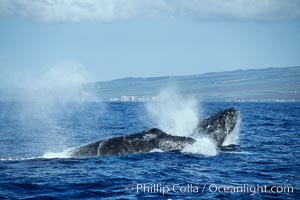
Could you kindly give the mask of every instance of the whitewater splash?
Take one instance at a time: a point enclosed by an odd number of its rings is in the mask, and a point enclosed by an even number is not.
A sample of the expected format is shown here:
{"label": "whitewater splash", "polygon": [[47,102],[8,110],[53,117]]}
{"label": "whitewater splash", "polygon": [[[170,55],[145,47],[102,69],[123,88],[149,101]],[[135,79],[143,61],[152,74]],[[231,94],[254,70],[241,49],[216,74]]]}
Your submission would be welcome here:
{"label": "whitewater splash", "polygon": [[[158,97],[159,101],[155,102],[148,103],[146,106],[148,113],[153,121],[156,123],[157,127],[171,135],[181,136],[192,137],[197,141],[194,144],[188,145],[181,151],[185,153],[200,154],[207,156],[214,156],[218,154],[217,145],[208,137],[204,135],[200,137],[193,137],[193,131],[195,130],[199,122],[200,117],[199,110],[200,106],[198,103],[197,99],[191,96],[186,96],[180,95],[176,89],[172,88],[162,90]],[[235,129],[224,142],[224,145],[234,144],[238,144],[239,132],[238,124]]]}
{"label": "whitewater splash", "polygon": [[227,146],[233,144],[233,145],[237,145],[239,142],[240,125],[241,123],[241,117],[239,116],[236,124],[234,128],[234,129],[231,134],[228,135],[223,143],[223,146]]}
{"label": "whitewater splash", "polygon": [[26,160],[41,159],[45,159],[62,158],[71,158],[70,153],[70,151],[74,148],[70,148],[60,152],[50,152],[52,151],[47,152],[40,156],[27,157],[23,158],[10,158],[12,157],[6,158],[0,158],[0,161],[17,161]]}
{"label": "whitewater splash", "polygon": [[[164,131],[164,132],[158,129],[152,129],[142,132],[125,136],[121,140],[117,137],[113,140],[107,139],[111,142],[103,141],[99,141],[82,146],[77,148],[73,153],[69,154],[73,150],[56,153],[51,152],[44,155],[45,158],[77,156],[90,156],[113,155],[122,155],[125,153],[122,149],[132,149],[132,143],[124,141],[124,138],[128,137],[130,142],[131,136],[137,137],[136,134],[144,134],[148,131],[161,132],[167,135],[179,136],[183,139],[188,138],[193,142],[186,143],[179,148],[176,147],[172,149],[182,149],[182,153],[201,154],[207,156],[214,156],[218,154],[220,146],[234,145],[238,143],[239,135],[239,127],[240,119],[238,110],[233,108],[219,112],[212,116],[199,122],[199,106],[195,98],[181,96],[173,88],[172,90],[164,90],[158,98],[159,101],[146,104],[149,114],[158,127]],[[146,151],[142,150],[137,151],[136,149],[127,153],[155,152],[168,151],[163,146],[150,146]],[[99,151],[99,147],[104,145],[107,150]],[[175,140],[173,145],[178,145]],[[145,143],[139,144],[144,147]],[[211,125],[211,130],[208,129]],[[145,142],[149,142],[147,139]],[[171,141],[171,147],[173,144]]]}
{"label": "whitewater splash", "polygon": [[182,151],[183,153],[200,154],[207,156],[216,156],[218,153],[216,145],[214,143],[209,137],[204,136],[202,137],[195,138],[196,140],[196,142],[190,145],[187,145]]}
{"label": "whitewater splash", "polygon": [[41,158],[49,159],[56,158],[69,158],[71,157],[70,152],[71,149],[66,149],[68,150],[65,150],[61,152],[46,152],[43,156],[42,154]]}
{"label": "whitewater splash", "polygon": [[198,103],[196,99],[190,96],[184,96],[180,95],[176,88],[169,88],[162,90],[158,96],[159,101],[155,102],[150,102],[146,104],[146,108],[148,113],[150,117],[155,123],[157,127],[169,134],[179,136],[187,136],[191,135],[195,128],[196,128],[199,121],[199,107]]}

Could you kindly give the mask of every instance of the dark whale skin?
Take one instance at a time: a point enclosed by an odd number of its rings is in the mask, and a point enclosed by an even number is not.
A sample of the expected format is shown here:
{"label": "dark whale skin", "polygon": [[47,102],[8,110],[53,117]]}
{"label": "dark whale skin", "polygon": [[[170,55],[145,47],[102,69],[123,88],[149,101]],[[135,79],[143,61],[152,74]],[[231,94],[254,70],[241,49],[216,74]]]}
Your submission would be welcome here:
{"label": "dark whale skin", "polygon": [[187,145],[196,142],[195,137],[205,135],[211,138],[217,147],[221,147],[226,138],[234,129],[238,121],[240,112],[235,108],[231,108],[217,113],[199,122],[198,126],[190,137],[176,136],[168,134],[157,128],[150,129],[142,132],[110,138],[98,141],[79,147],[73,149],[69,151],[71,157],[81,157],[102,156],[121,155],[151,152],[156,149],[166,152],[168,151],[181,150]]}

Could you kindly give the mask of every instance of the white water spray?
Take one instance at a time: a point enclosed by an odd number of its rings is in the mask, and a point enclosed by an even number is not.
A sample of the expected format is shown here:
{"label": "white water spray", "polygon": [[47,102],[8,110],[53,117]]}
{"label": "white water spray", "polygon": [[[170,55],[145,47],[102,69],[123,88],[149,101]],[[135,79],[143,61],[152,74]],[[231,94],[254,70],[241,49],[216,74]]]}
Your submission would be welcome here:
{"label": "white water spray", "polygon": [[[169,134],[173,135],[182,136],[186,136],[191,137],[194,130],[197,126],[199,122],[199,105],[196,98],[189,96],[181,96],[175,88],[169,88],[165,89],[159,94],[157,102],[152,102],[147,104],[147,110],[151,118],[156,124],[159,128]],[[193,139],[197,140],[194,144],[188,145],[184,148],[182,152],[189,153],[200,154],[204,155],[211,156],[217,155],[217,150],[215,145],[210,138],[206,137],[198,137]]]}
{"label": "white water spray", "polygon": [[21,114],[26,128],[29,129],[30,135],[23,135],[24,138],[28,137],[30,141],[34,140],[36,142],[30,145],[33,152],[44,150],[47,151],[60,151],[67,148],[71,143],[72,132],[60,122],[61,116],[70,110],[70,103],[76,103],[76,109],[80,109],[81,103],[95,98],[94,93],[91,91],[85,90],[84,86],[91,81],[88,73],[80,64],[73,62],[64,62],[53,67],[43,75],[31,81],[24,86],[25,88],[20,95],[20,100],[22,103]]}
{"label": "white water spray", "polygon": [[224,143],[223,141],[223,146],[227,146],[232,144],[237,145],[239,142],[240,125],[241,123],[241,118],[239,115],[239,117],[233,131],[226,137]]}
{"label": "white water spray", "polygon": [[203,137],[194,138],[196,139],[196,142],[194,144],[188,145],[181,151],[185,153],[200,154],[208,156],[214,156],[218,154],[216,145],[215,145],[213,141],[208,137],[203,136]]}
{"label": "white water spray", "polygon": [[61,103],[70,102],[86,101],[90,99],[94,98],[94,93],[84,90],[83,86],[90,82],[91,78],[90,76],[83,66],[78,63],[74,62],[64,62],[51,68],[43,75],[38,79],[34,81],[32,85],[29,86],[29,89],[36,94],[40,94],[41,101],[51,101],[53,100]]}
{"label": "white water spray", "polygon": [[46,152],[41,158],[51,159],[54,158],[70,158],[71,156],[70,157],[70,152],[68,148],[67,150],[65,150],[61,152]]}
{"label": "white water spray", "polygon": [[190,135],[197,125],[198,121],[198,104],[195,98],[188,96],[185,97],[178,94],[177,90],[173,88],[164,89],[159,95],[157,102],[152,102],[147,104],[147,110],[150,116],[160,129],[172,135],[182,136],[186,136]]}

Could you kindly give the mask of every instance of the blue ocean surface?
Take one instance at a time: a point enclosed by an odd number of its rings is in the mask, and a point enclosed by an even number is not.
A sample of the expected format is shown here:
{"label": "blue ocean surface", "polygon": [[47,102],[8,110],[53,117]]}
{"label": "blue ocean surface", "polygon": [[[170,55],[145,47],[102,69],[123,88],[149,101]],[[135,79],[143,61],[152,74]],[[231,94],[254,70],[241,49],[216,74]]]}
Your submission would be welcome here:
{"label": "blue ocean surface", "polygon": [[217,155],[204,155],[200,153],[188,152],[170,152],[164,153],[158,152],[118,156],[81,158],[69,158],[61,155],[64,150],[105,138],[143,131],[148,128],[157,127],[156,121],[149,117],[146,107],[146,103],[118,103],[88,102],[58,103],[15,101],[9,102],[0,102],[0,199],[156,199],[211,199],[215,198],[224,199],[300,199],[300,151],[300,103],[200,103],[199,108],[201,114],[198,118],[204,118],[220,110],[232,107],[240,108],[241,114],[238,145],[235,149],[223,150],[217,150]]}

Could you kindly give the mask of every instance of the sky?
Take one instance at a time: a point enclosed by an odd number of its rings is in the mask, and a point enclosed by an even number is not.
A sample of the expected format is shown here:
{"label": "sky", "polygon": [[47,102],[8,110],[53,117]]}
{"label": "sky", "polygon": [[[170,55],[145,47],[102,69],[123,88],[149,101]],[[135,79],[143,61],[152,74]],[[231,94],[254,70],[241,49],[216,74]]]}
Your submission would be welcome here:
{"label": "sky", "polygon": [[85,74],[93,81],[104,81],[127,77],[141,77],[191,75],[212,72],[242,69],[277,67],[300,66],[300,0],[155,0],[49,0],[0,0],[0,87],[7,87],[20,85],[24,82],[41,76],[50,70],[62,68],[64,72],[63,76],[68,76],[68,69],[75,70]]}

